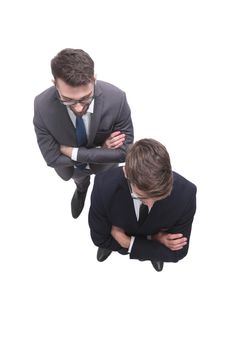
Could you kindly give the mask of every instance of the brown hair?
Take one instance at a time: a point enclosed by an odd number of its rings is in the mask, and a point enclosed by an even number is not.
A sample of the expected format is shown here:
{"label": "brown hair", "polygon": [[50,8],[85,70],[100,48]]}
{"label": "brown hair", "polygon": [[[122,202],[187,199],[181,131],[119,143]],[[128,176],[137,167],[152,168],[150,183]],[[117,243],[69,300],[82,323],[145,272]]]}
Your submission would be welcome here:
{"label": "brown hair", "polygon": [[51,61],[51,70],[55,80],[59,78],[69,85],[74,87],[82,85],[86,85],[91,82],[94,78],[94,63],[90,56],[84,51],[80,49],[72,49],[68,48],[59,52]]}
{"label": "brown hair", "polygon": [[173,186],[173,178],[169,154],[164,146],[159,142],[153,139],[141,139],[131,146],[127,153],[125,167],[126,175],[129,181],[139,189],[147,194],[148,196],[153,197],[165,198],[170,194]]}

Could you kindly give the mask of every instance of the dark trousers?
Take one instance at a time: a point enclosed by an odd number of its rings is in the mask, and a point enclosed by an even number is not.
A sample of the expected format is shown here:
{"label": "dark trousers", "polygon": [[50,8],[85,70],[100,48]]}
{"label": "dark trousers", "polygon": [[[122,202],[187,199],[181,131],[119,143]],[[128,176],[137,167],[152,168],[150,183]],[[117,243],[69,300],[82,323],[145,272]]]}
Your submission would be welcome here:
{"label": "dark trousers", "polygon": [[77,187],[78,191],[82,192],[86,191],[90,183],[90,175],[95,174],[95,176],[98,172],[103,171],[105,171],[114,167],[117,167],[118,165],[117,163],[113,163],[107,164],[108,163],[104,164],[96,164],[96,166],[92,165],[91,164],[91,169],[86,169],[86,168],[82,170],[77,168],[72,167],[56,168],[54,169],[57,173],[63,180],[67,181],[71,179],[73,179]]}

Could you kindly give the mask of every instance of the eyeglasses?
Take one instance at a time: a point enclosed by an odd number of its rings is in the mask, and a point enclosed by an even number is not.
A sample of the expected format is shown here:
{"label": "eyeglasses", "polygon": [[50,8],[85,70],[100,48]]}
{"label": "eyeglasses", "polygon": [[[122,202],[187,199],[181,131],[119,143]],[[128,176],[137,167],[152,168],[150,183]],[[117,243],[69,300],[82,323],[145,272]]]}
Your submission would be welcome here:
{"label": "eyeglasses", "polygon": [[[89,94],[93,96],[81,97],[83,98],[76,100],[71,99],[63,100],[61,97],[59,90],[57,88],[58,98],[60,102],[60,103],[66,106],[72,106],[78,104],[82,105],[83,106],[90,105],[94,98],[94,90]],[[93,95],[92,94],[93,92]]]}

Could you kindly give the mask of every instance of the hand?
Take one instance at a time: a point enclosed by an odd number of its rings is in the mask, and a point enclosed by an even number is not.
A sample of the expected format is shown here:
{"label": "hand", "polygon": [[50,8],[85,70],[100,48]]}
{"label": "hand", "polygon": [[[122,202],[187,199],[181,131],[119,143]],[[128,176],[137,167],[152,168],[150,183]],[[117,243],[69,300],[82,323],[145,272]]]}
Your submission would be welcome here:
{"label": "hand", "polygon": [[112,226],[111,233],[114,239],[124,248],[129,248],[131,238],[125,234],[124,230],[116,226]]}
{"label": "hand", "polygon": [[184,235],[180,233],[173,234],[164,232],[159,232],[159,233],[152,235],[152,240],[154,240],[158,241],[165,246],[173,251],[179,250],[183,248],[187,243],[187,238],[182,236]]}
{"label": "hand", "polygon": [[72,152],[73,148],[68,146],[62,145],[61,144],[60,149],[61,153],[66,156],[71,158],[72,154]]}
{"label": "hand", "polygon": [[111,133],[111,135],[107,138],[105,142],[103,143],[102,148],[114,149],[118,148],[122,146],[125,140],[125,134],[124,134],[119,131],[114,131],[116,132]]}

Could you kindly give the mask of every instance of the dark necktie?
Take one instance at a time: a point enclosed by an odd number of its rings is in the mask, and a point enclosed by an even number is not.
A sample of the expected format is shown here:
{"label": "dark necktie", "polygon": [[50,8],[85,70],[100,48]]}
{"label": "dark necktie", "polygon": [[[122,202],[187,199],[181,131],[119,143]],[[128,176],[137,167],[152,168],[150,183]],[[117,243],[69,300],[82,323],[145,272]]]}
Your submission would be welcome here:
{"label": "dark necktie", "polygon": [[141,204],[139,210],[139,215],[138,224],[141,226],[143,224],[147,217],[149,212],[148,208],[149,207],[143,204]]}
{"label": "dark necktie", "polygon": [[[84,122],[82,117],[76,117],[76,134],[78,147],[85,146],[87,143],[87,136],[85,127]],[[84,168],[88,165],[86,163],[82,164],[83,163],[76,165],[77,168],[81,170],[86,169]]]}
{"label": "dark necktie", "polygon": [[82,117],[76,117],[76,132],[78,147],[83,146],[87,144],[87,136],[85,127],[84,122]]}

